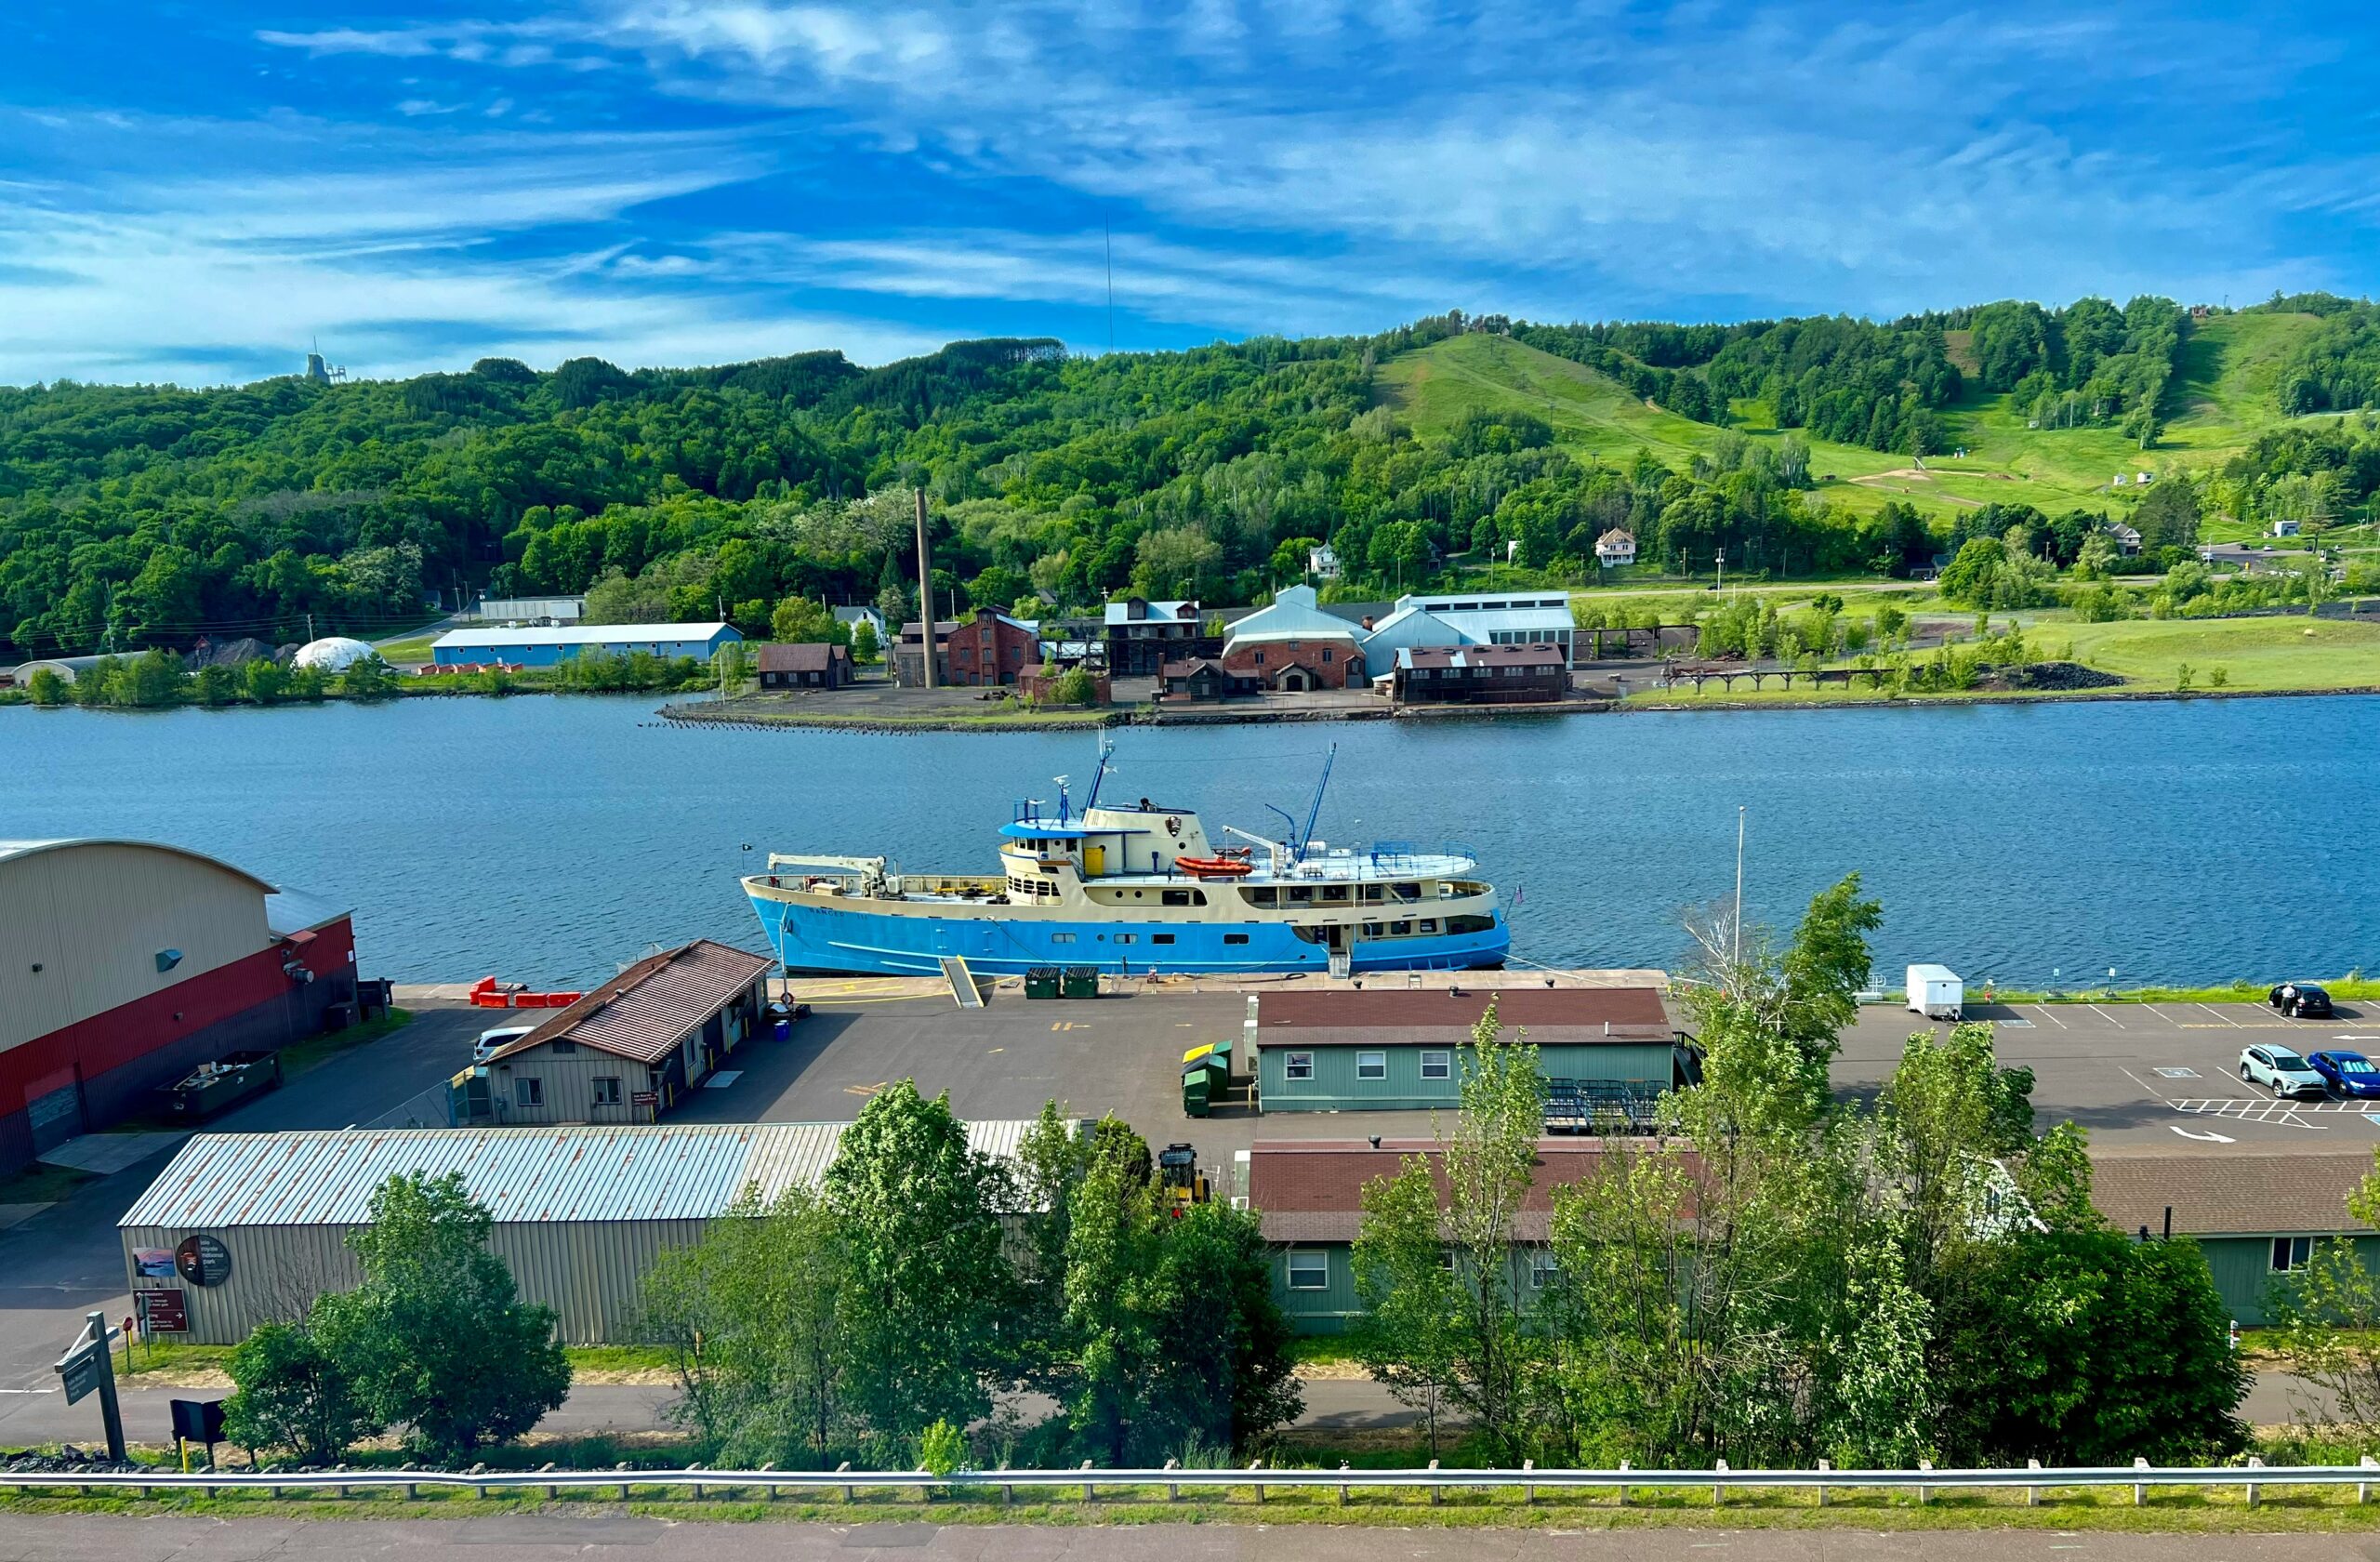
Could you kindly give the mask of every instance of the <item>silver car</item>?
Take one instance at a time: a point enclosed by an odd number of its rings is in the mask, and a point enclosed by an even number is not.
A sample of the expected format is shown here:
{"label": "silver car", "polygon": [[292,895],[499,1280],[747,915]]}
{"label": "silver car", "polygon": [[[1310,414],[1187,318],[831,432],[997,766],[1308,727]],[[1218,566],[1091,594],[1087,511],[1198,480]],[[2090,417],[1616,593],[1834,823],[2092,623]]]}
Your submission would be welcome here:
{"label": "silver car", "polygon": [[2320,1099],[2327,1096],[2327,1083],[2303,1057],[2285,1049],[2254,1044],[2241,1050],[2239,1069],[2242,1081],[2268,1086],[2278,1098],[2305,1097]]}

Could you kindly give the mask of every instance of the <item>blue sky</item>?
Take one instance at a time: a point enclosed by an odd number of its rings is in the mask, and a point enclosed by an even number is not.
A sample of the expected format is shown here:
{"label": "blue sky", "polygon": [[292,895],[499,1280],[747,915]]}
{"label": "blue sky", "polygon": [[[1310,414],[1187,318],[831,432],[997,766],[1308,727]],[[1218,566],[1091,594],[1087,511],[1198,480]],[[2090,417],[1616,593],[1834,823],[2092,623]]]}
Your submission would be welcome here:
{"label": "blue sky", "polygon": [[1094,351],[1109,342],[1104,227],[1112,233],[1117,347],[1172,348],[1229,337],[1373,330],[1450,307],[1553,320],[1898,311],[2015,296],[2063,301],[2087,292],[2241,302],[2280,287],[2368,292],[2380,267],[2380,103],[2369,86],[2380,25],[2357,7],[2298,7],[2269,21],[2241,8],[2011,3],[1990,6],[1240,3],[942,5],[930,0],[637,0],[349,5],[20,0],[0,69],[0,383],[70,377],[217,383],[288,371],[311,338],[359,375],[397,376],[506,353],[542,366],[587,351],[627,364],[717,363],[829,346],[875,364],[972,335],[1053,335]]}

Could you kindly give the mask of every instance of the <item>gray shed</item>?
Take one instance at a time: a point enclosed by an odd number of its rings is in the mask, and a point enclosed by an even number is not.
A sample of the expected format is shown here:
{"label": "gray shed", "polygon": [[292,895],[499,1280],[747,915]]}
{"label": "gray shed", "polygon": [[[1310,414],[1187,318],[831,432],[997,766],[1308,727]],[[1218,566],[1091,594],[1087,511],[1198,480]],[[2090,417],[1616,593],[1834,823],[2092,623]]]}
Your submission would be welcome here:
{"label": "gray shed", "polygon": [[[523,1300],[553,1306],[567,1344],[635,1342],[641,1279],[661,1250],[689,1244],[751,1184],[769,1198],[794,1185],[817,1185],[837,1153],[846,1123],[775,1123],[747,1125],[588,1125],[523,1128],[347,1130],[194,1135],[118,1223],[126,1275],[139,1311],[188,1326],[167,1335],[192,1343],[235,1344],[259,1322],[298,1317],[318,1293],[354,1287],[361,1274],[344,1238],[366,1221],[372,1192],[392,1173],[458,1174],[495,1217],[490,1248],[509,1264]],[[987,1121],[968,1124],[970,1143],[978,1153],[1012,1159],[1030,1122]]]}

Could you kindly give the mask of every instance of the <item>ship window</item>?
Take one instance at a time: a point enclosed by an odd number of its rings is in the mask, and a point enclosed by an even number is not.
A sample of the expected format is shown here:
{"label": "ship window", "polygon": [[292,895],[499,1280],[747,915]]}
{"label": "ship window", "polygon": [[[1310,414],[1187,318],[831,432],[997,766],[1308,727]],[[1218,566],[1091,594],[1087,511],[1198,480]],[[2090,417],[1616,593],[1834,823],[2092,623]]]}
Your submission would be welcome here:
{"label": "ship window", "polygon": [[1413,922],[1408,920],[1400,920],[1390,924],[1389,931],[1391,936],[1408,936],[1413,933]]}
{"label": "ship window", "polygon": [[1357,1053],[1356,1078],[1360,1080],[1384,1080],[1386,1074],[1386,1052],[1382,1051],[1364,1051]]}
{"label": "ship window", "polygon": [[1191,903],[1190,892],[1183,890],[1167,890],[1162,893],[1162,903],[1167,906],[1188,907]]}
{"label": "ship window", "polygon": [[1115,942],[1124,945],[1134,944],[1137,940],[1137,935],[1132,933],[1117,933]]}
{"label": "ship window", "polygon": [[1445,1080],[1450,1079],[1450,1052],[1446,1051],[1425,1051],[1420,1054],[1420,1077],[1426,1080]]}
{"label": "ship window", "polygon": [[1466,934],[1487,932],[1493,926],[1492,919],[1483,916],[1462,916],[1447,919],[1447,929],[1450,933]]}
{"label": "ship window", "polygon": [[1384,924],[1378,921],[1367,921],[1362,924],[1362,935],[1375,939],[1383,935]]}
{"label": "ship window", "polygon": [[1051,934],[1051,940],[1053,944],[1071,945],[1077,941],[1077,934],[1067,932],[1058,932]]}
{"label": "ship window", "polygon": [[1345,904],[1349,902],[1350,896],[1349,887],[1342,885],[1323,886],[1320,894],[1321,901],[1326,904]]}
{"label": "ship window", "polygon": [[1399,882],[1392,886],[1393,893],[1398,900],[1408,901],[1419,899],[1421,890],[1419,882]]}
{"label": "ship window", "polygon": [[1384,895],[1383,887],[1378,884],[1368,884],[1362,887],[1361,898],[1365,903],[1375,904],[1382,902]]}
{"label": "ship window", "polygon": [[1272,887],[1252,888],[1247,892],[1250,904],[1260,907],[1275,907],[1277,903],[1277,891]]}
{"label": "ship window", "polygon": [[1156,945],[1173,945],[1176,941],[1176,935],[1171,933],[1152,933],[1151,942]]}
{"label": "ship window", "polygon": [[1435,933],[1438,930],[1438,924],[1436,919],[1424,919],[1419,923],[1420,931],[1423,933]]}
{"label": "ship window", "polygon": [[1292,1052],[1286,1055],[1284,1078],[1292,1080],[1310,1080],[1314,1075],[1314,1054],[1310,1052]]}
{"label": "ship window", "polygon": [[1309,886],[1292,886],[1287,890],[1287,904],[1295,905],[1302,905],[1311,904],[1313,900],[1313,889]]}
{"label": "ship window", "polygon": [[1227,946],[1245,946],[1250,941],[1247,933],[1224,933],[1223,942]]}

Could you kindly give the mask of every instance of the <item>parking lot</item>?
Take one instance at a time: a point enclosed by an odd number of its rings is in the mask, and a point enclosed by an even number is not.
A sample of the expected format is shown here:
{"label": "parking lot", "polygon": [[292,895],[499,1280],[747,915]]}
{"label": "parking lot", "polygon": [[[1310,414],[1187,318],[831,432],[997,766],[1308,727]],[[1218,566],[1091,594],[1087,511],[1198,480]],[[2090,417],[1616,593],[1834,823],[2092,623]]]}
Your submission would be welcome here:
{"label": "parking lot", "polygon": [[[1997,1052],[2003,1065],[2032,1068],[2039,1126],[2072,1119],[2089,1130],[2094,1151],[2114,1153],[2336,1151],[2368,1156],[2380,1141],[2380,1102],[2278,1102],[2268,1090],[2248,1085],[2238,1073],[2241,1049],[2262,1042],[2302,1053],[2332,1047],[2380,1055],[2380,1018],[2367,1006],[2342,1003],[2330,1020],[2290,1020],[2259,1004],[2090,1004],[1972,1005],[1968,1017],[1995,1021]],[[1838,1086],[1866,1092],[1882,1083],[1913,1029],[1946,1028],[1902,1011],[1871,1006],[1845,1036],[1834,1074]]]}

